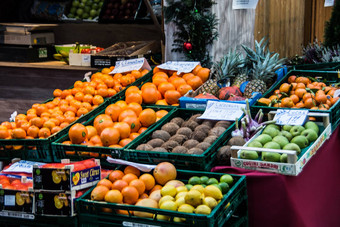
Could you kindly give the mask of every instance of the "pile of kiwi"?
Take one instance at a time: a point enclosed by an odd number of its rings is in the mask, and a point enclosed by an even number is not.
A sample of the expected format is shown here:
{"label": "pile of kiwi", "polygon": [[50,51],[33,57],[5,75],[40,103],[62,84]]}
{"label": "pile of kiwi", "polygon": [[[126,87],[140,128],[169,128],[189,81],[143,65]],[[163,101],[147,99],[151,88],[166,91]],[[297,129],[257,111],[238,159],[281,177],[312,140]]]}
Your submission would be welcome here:
{"label": "pile of kiwi", "polygon": [[184,119],[180,117],[175,117],[169,122],[163,125],[160,130],[157,130],[152,133],[151,139],[147,143],[141,144],[135,149],[139,150],[174,153],[190,154],[194,154],[198,155],[204,153],[216,140],[219,137],[226,131],[232,123],[228,121],[218,121],[198,119],[202,114],[195,114],[188,119]]}
{"label": "pile of kiwi", "polygon": [[242,136],[235,136],[230,139],[225,146],[220,147],[217,152],[216,159],[217,165],[226,165],[230,166],[231,165],[230,161],[231,155],[231,146],[243,146],[246,142]]}

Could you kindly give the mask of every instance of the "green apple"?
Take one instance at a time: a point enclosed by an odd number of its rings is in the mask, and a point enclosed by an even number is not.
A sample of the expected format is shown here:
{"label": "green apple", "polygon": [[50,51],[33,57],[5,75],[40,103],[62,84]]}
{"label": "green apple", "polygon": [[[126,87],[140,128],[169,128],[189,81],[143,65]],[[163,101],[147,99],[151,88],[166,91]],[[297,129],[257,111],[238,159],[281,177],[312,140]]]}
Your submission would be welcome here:
{"label": "green apple", "polygon": [[296,136],[289,142],[297,144],[300,148],[301,149],[305,148],[306,147],[309,145],[308,139],[304,136],[298,135],[300,136]]}
{"label": "green apple", "polygon": [[290,131],[290,133],[291,133],[293,137],[300,135],[303,130],[304,130],[306,129],[302,126],[298,125],[294,126],[293,126]]}
{"label": "green apple", "polygon": [[301,134],[301,136],[305,136],[308,139],[309,143],[310,143],[316,140],[318,137],[317,133],[312,129],[308,129],[304,130]]}
{"label": "green apple", "polygon": [[77,8],[76,14],[79,16],[81,16],[83,13],[84,12],[83,9],[79,8],[78,10]]}
{"label": "green apple", "polygon": [[262,147],[266,148],[273,149],[281,149],[280,145],[276,142],[272,141],[267,143]]}
{"label": "green apple", "polygon": [[240,154],[240,158],[243,159],[249,159],[254,160],[258,159],[258,153],[256,151],[242,150]]}
{"label": "green apple", "polygon": [[72,4],[73,7],[78,7],[80,3],[79,1],[73,1]]}
{"label": "green apple", "polygon": [[70,10],[71,15],[72,14],[75,14],[77,9],[78,8],[72,7]]}
{"label": "green apple", "polygon": [[285,163],[287,163],[288,155],[286,154],[282,154],[280,158],[280,162]]}
{"label": "green apple", "polygon": [[300,154],[301,150],[299,146],[297,144],[293,143],[290,143],[286,145],[283,147],[283,150],[295,150],[297,153],[297,155]]}
{"label": "green apple", "polygon": [[309,121],[305,123],[304,127],[307,129],[313,129],[318,135],[319,131],[319,127],[315,122]]}
{"label": "green apple", "polygon": [[280,126],[275,124],[269,124],[265,127],[269,128],[267,127],[273,127],[278,130],[280,130]]}
{"label": "green apple", "polygon": [[285,136],[279,135],[275,137],[274,137],[272,141],[277,143],[281,146],[279,147],[282,148],[287,144],[290,142],[289,141]]}
{"label": "green apple", "polygon": [[90,12],[90,16],[93,17],[95,17],[97,13],[97,11],[92,9]]}
{"label": "green apple", "polygon": [[280,160],[281,155],[279,153],[267,152],[266,152],[262,159],[265,161],[274,162],[279,162]]}
{"label": "green apple", "polygon": [[293,137],[289,131],[281,131],[282,135],[283,136],[287,138],[289,142],[290,140],[291,142],[291,140]]}
{"label": "green apple", "polygon": [[279,134],[279,130],[273,127],[267,127],[263,130],[262,134],[267,134],[271,136],[272,138],[278,135]]}
{"label": "green apple", "polygon": [[263,134],[259,135],[256,139],[255,137],[254,141],[259,141],[262,145],[262,146],[268,142],[272,141],[272,137],[270,135],[266,134]]}
{"label": "green apple", "polygon": [[285,131],[288,131],[289,132],[293,126],[291,125],[285,125],[281,128]]}

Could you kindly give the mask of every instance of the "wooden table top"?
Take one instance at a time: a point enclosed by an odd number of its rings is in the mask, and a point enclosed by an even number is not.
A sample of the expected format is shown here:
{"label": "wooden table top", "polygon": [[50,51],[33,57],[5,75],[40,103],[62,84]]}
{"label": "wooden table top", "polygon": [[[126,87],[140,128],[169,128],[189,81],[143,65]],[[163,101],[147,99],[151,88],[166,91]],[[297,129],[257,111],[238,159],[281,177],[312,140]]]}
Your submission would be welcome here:
{"label": "wooden table top", "polygon": [[36,62],[29,63],[15,62],[10,62],[0,61],[0,67],[10,67],[29,68],[33,68],[52,69],[73,70],[99,70],[96,68],[87,67],[81,66],[73,66],[69,65],[62,61],[56,61]]}

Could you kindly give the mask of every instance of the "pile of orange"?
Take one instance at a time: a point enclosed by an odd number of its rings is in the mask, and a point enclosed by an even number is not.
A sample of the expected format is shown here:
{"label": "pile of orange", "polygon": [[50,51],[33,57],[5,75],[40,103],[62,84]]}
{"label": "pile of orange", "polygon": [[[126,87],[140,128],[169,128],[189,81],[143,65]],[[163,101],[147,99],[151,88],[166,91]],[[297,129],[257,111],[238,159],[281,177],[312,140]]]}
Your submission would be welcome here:
{"label": "pile of orange", "polygon": [[[91,193],[91,199],[97,201],[104,201],[112,203],[127,204],[132,205],[136,204],[139,200],[151,197],[152,192],[159,190],[163,187],[157,183],[153,175],[148,173],[142,174],[139,169],[131,166],[127,166],[123,171],[119,170],[115,170],[110,173],[108,179],[101,179]],[[126,214],[126,211],[121,210],[117,213]],[[108,210],[104,210],[108,212],[113,212]]]}
{"label": "pile of orange", "polygon": [[133,102],[149,104],[164,105],[178,105],[180,97],[185,95],[189,90],[195,90],[200,86],[209,78],[210,70],[199,65],[197,65],[194,70],[190,73],[182,73],[178,75],[176,71],[165,70],[155,67],[153,71],[152,82],[144,83],[140,90],[138,87],[132,87],[128,88],[125,94],[127,104],[128,103]]}
{"label": "pile of orange", "polygon": [[168,113],[166,110],[160,110],[156,111],[150,108],[143,109],[140,104],[134,102],[128,103],[125,101],[121,100],[106,107],[105,113],[98,115],[94,120],[92,125],[85,126],[78,123],[72,126],[69,130],[69,141],[64,141],[63,144],[80,144],[90,146],[100,146],[120,148],[125,146],[137,137],[150,126]]}
{"label": "pile of orange", "polygon": [[[108,74],[113,70],[114,66],[109,68],[105,68],[101,71],[93,74],[90,82],[75,81],[74,88],[65,90],[55,89],[53,93],[55,98],[51,101],[43,104],[33,104],[31,109],[28,110],[26,114],[21,114],[17,115],[14,122],[2,122],[0,128],[0,139],[25,139],[46,138],[60,130],[76,120],[81,116],[87,113],[104,102],[104,98],[109,97],[114,95],[139,78],[146,74],[149,70],[134,70],[129,73],[123,74],[118,73],[113,75]],[[23,146],[14,146],[14,149],[21,149]],[[6,148],[10,149],[13,148],[9,146]]]}
{"label": "pile of orange", "polygon": [[266,105],[270,105],[274,107],[297,108],[303,108],[319,110],[328,110],[338,101],[339,97],[333,97],[334,93],[337,88],[329,86],[322,82],[313,82],[307,77],[298,77],[293,75],[288,78],[288,82],[282,84],[278,90],[275,90],[273,94],[268,98],[263,98],[259,99],[259,102]]}

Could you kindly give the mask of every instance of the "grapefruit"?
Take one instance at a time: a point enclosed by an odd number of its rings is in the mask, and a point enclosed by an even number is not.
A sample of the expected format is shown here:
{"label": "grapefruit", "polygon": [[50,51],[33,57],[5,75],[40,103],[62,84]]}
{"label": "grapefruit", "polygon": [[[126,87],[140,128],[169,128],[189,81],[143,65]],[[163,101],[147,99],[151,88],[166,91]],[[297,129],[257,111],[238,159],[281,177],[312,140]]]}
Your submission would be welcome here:
{"label": "grapefruit", "polygon": [[177,175],[177,173],[176,169],[174,165],[168,162],[160,162],[155,168],[153,172],[154,177],[157,183],[161,185],[165,185],[168,181],[175,180]]}

